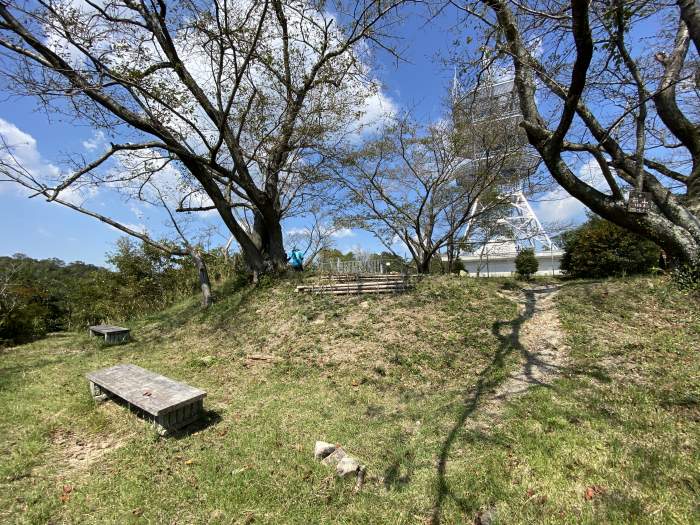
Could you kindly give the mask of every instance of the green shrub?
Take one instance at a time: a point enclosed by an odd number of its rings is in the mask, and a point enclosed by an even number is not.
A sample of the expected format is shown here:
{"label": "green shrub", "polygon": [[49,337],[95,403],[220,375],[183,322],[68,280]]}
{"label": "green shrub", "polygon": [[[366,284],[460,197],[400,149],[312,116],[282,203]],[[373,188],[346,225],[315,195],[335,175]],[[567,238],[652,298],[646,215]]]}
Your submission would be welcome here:
{"label": "green shrub", "polygon": [[700,292],[700,264],[692,265],[687,264],[673,269],[671,273],[674,283],[679,289],[689,291]]}
{"label": "green shrub", "polygon": [[524,249],[519,251],[519,252],[515,259],[516,272],[521,278],[529,279],[538,271],[538,262],[535,256],[533,249]]}
{"label": "green shrub", "polygon": [[570,277],[590,277],[595,278],[645,273],[649,273],[659,260],[660,250],[655,244],[600,217],[592,216],[588,221],[576,229],[562,235],[565,251],[561,264],[562,271]]}

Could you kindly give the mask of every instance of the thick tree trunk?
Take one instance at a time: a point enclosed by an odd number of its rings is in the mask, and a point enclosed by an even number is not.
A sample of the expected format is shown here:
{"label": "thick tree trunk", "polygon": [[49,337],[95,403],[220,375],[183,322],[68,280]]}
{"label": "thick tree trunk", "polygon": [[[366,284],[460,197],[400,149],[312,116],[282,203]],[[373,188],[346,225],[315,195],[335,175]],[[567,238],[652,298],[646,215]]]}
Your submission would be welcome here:
{"label": "thick tree trunk", "polygon": [[286,269],[287,263],[287,258],[284,246],[280,215],[269,209],[267,214],[256,213],[254,217],[254,233],[253,231],[254,242],[259,252],[260,263],[264,269],[262,273],[277,273]]}
{"label": "thick tree trunk", "polygon": [[423,258],[415,259],[417,269],[418,274],[430,274],[430,267],[431,257],[421,257]]}
{"label": "thick tree trunk", "polygon": [[[516,19],[504,0],[483,0],[495,13],[509,46],[515,68],[515,83],[529,143],[538,151],[552,176],[569,194],[576,198],[597,214],[624,228],[639,234],[663,248],[673,265],[700,264],[700,223],[696,212],[650,174],[645,172],[644,189],[651,193],[656,207],[646,214],[631,213],[621,195],[607,195],[590,186],[576,176],[563,159],[564,140],[575,114],[581,118],[604,152],[611,157],[613,166],[630,184],[639,167],[610,136],[581,99],[585,86],[588,69],[595,50],[588,21],[588,3],[584,0],[572,1],[572,33],[576,49],[576,60],[573,65],[570,86],[558,94],[565,103],[557,130],[551,131],[537,109],[533,76],[540,66],[533,68],[533,60],[520,34]],[[663,82],[670,82],[668,89],[661,90],[654,100],[660,116],[668,128],[688,147],[691,154],[695,151],[697,131],[677,109],[671,87],[687,50],[687,42],[682,38],[678,38],[671,63],[667,64]],[[695,17],[696,2],[682,0],[678,4],[691,10],[687,16]],[[547,75],[539,74],[540,79],[556,93],[562,88],[547,80]],[[692,203],[692,190],[689,194]]]}
{"label": "thick tree trunk", "polygon": [[208,271],[206,264],[201,255],[194,250],[191,250],[190,255],[198,271],[199,282],[202,294],[202,308],[209,308],[213,303],[213,299]]}
{"label": "thick tree trunk", "polygon": [[700,54],[700,7],[698,4],[697,0],[677,0],[677,5],[679,6],[681,13],[681,17],[687,26],[692,39],[696,47],[696,51]]}

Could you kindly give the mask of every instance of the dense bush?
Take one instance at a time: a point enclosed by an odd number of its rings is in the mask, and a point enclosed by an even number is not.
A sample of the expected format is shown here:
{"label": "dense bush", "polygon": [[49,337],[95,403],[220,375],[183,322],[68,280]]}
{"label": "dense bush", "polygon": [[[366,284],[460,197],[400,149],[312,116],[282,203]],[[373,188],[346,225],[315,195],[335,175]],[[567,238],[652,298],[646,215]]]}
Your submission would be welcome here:
{"label": "dense bush", "polygon": [[[197,271],[190,259],[170,257],[148,245],[139,244],[127,239],[119,239],[115,251],[107,255],[107,261],[113,266],[114,270],[76,262],[67,264],[58,259],[36,260],[20,254],[10,257],[0,257],[0,345],[17,343],[43,336],[47,331],[80,330],[91,324],[123,322],[143,314],[161,309],[185,297],[199,292]],[[221,249],[203,254],[212,280],[221,281],[230,278],[235,270],[235,261],[227,258]]]}
{"label": "dense bush", "polygon": [[700,293],[700,264],[696,265],[685,265],[674,268],[671,273],[674,282],[679,289],[689,291]]}
{"label": "dense bush", "polygon": [[660,249],[651,242],[608,221],[592,215],[586,223],[562,236],[565,251],[561,264],[561,270],[571,277],[602,277],[646,273],[659,263]]}
{"label": "dense bush", "polygon": [[515,259],[515,265],[517,274],[521,277],[528,279],[537,272],[539,265],[534,253],[533,249],[529,248],[527,249],[523,249],[519,251]]}
{"label": "dense bush", "polygon": [[462,260],[458,258],[455,258],[452,264],[452,272],[459,275],[460,271],[466,271],[466,268]]}

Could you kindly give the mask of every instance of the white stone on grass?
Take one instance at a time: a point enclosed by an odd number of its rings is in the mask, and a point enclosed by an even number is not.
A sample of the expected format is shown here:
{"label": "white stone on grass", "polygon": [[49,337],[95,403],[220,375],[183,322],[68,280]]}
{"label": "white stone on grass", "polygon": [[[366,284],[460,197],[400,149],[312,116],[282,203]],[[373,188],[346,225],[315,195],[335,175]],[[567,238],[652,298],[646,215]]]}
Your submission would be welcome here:
{"label": "white stone on grass", "polygon": [[335,466],[347,455],[341,447],[337,447],[333,452],[322,460],[322,463],[329,466]]}
{"label": "white stone on grass", "polygon": [[322,460],[331,454],[336,450],[336,446],[333,444],[321,441],[316,441],[314,449],[314,458],[318,460]]}
{"label": "white stone on grass", "polygon": [[358,460],[350,456],[346,456],[339,461],[336,467],[336,474],[340,477],[345,477],[349,475],[356,475],[360,469],[360,464]]}

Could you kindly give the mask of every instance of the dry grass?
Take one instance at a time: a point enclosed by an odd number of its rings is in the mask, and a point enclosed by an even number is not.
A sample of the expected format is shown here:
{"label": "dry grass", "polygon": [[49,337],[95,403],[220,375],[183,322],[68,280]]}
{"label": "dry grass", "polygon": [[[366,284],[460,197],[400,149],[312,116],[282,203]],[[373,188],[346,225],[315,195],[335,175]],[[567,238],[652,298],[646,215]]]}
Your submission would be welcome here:
{"label": "dry grass", "polygon": [[[123,346],[103,347],[81,334],[50,338],[3,353],[0,370],[0,521],[21,523],[424,523],[438,515],[443,523],[468,523],[487,510],[496,523],[659,522],[692,523],[698,515],[698,333],[698,311],[662,281],[645,279],[569,285],[559,294],[560,317],[572,352],[562,379],[502,405],[500,424],[485,428],[469,428],[485,402],[521,363],[522,353],[503,327],[519,318],[504,281],[429,279],[408,295],[363,298],[297,295],[292,282],[222,292],[213,310],[202,314],[193,299],[134,325],[135,341]],[[83,373],[120,362],[131,362],[208,390],[206,419],[180,436],[163,440],[135,415],[113,403],[94,406]],[[358,495],[311,458],[315,439],[338,442],[369,466],[365,487]],[[635,381],[627,381],[624,369],[634,370]]]}

